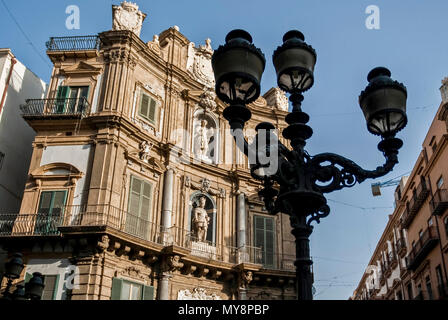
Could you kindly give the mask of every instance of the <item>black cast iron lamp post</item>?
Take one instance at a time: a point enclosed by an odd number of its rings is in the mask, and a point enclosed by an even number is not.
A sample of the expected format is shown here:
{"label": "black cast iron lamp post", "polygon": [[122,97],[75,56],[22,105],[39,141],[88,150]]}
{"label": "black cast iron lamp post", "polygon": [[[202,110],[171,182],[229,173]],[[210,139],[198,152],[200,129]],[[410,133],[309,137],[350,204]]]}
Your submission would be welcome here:
{"label": "black cast iron lamp post", "polygon": [[[273,145],[271,132],[276,128],[270,123],[264,122],[256,126],[257,134],[253,143],[256,147],[254,151],[244,138],[242,130],[245,124],[251,117],[251,112],[246,105],[256,100],[260,94],[260,83],[265,64],[265,58],[262,52],[252,44],[252,37],[245,30],[233,30],[226,36],[226,43],[218,48],[213,54],[212,61],[216,84],[215,90],[218,97],[229,106],[224,110],[223,115],[229,123],[238,146],[250,159],[256,159],[255,163],[251,163],[251,176],[263,183],[263,189],[258,192],[270,213],[275,214],[280,212],[289,214],[293,233],[296,240],[296,271],[297,299],[302,300],[312,300],[312,281],[309,239],[313,229],[312,222],[328,216],[330,209],[324,194],[360,183],[369,178],[377,178],[388,174],[398,162],[398,151],[402,146],[402,141],[394,136],[407,125],[406,108],[407,91],[404,85],[391,79],[391,72],[383,67],[373,69],[368,76],[368,85],[359,97],[359,103],[366,119],[368,131],[381,137],[381,141],[377,146],[386,159],[385,164],[373,170],[365,170],[350,160],[336,154],[326,153],[310,156],[305,150],[306,140],[312,136],[313,130],[307,124],[310,118],[302,109],[303,93],[314,85],[314,68],[317,56],[315,50],[305,42],[303,34],[296,30],[288,31],[283,38],[283,44],[276,49],[273,55],[273,62],[277,75],[278,86],[291,95],[292,111],[284,118],[288,125],[282,132],[283,137],[290,141],[291,149],[279,142]],[[278,155],[276,171],[267,170],[268,164],[260,162],[260,153],[266,154],[275,150]],[[263,131],[269,134],[260,135]]]}
{"label": "black cast iron lamp post", "polygon": [[23,261],[23,257],[21,253],[14,253],[12,257],[9,261],[5,263],[5,275],[8,280],[7,285],[3,294],[3,299],[12,300],[25,300],[29,299],[34,300],[40,300],[45,286],[42,274],[38,272],[34,272],[33,276],[25,286],[21,285],[17,285],[15,290],[11,295],[10,291],[12,284],[13,280],[18,279],[23,271],[24,266]]}

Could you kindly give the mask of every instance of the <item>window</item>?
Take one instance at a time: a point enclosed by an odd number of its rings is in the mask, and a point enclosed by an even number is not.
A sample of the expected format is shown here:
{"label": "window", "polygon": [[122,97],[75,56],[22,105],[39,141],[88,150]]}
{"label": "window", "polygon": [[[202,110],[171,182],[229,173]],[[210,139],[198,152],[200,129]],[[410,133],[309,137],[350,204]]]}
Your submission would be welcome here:
{"label": "window", "polygon": [[158,114],[157,101],[145,93],[141,93],[140,98],[139,111],[139,115],[149,121],[151,124],[156,125],[157,121]]}
{"label": "window", "polygon": [[57,190],[53,191],[42,191],[40,197],[35,228],[35,233],[40,234],[52,234],[57,233],[57,227],[59,223],[60,219],[62,219],[64,210],[66,204],[67,192],[66,190]]}
{"label": "window", "polygon": [[425,280],[426,282],[426,287],[428,295],[428,299],[431,300],[433,300],[433,295],[431,281],[429,276],[427,276]]}
{"label": "window", "polygon": [[266,267],[275,267],[275,260],[274,256],[275,250],[275,234],[274,227],[275,223],[274,218],[254,215],[254,243],[255,247],[260,247],[262,252],[262,264]]}
{"label": "window", "polygon": [[112,289],[111,300],[154,300],[154,286],[148,286],[130,281],[122,279],[116,278],[112,278]]}
{"label": "window", "polygon": [[86,100],[88,96],[89,86],[59,86],[57,93],[56,99],[55,109],[55,113],[77,113],[85,111],[86,105]]}
{"label": "window", "polygon": [[437,143],[435,142],[435,138],[437,137],[433,136],[430,141],[429,146],[433,147],[432,148],[432,150],[434,153],[437,147]]}
{"label": "window", "polygon": [[[43,275],[44,283],[45,287],[44,287],[42,295],[41,300],[56,300],[58,291],[59,277],[61,276],[57,275]],[[26,273],[25,278],[25,283],[29,283],[28,282],[32,277],[31,273]]]}
{"label": "window", "polygon": [[4,153],[0,151],[0,169],[1,171],[4,161],[5,155]]}
{"label": "window", "polygon": [[437,189],[442,189],[443,183],[444,183],[443,176],[441,176],[437,181]]}
{"label": "window", "polygon": [[419,237],[420,239],[423,235],[423,230],[420,230],[419,233]]}
{"label": "window", "polygon": [[428,225],[429,227],[433,225],[433,221],[432,216],[429,220],[428,218]]}
{"label": "window", "polygon": [[130,191],[128,203],[128,212],[126,218],[126,231],[139,237],[146,239],[147,237],[150,226],[149,222],[151,207],[152,193],[153,185],[147,182],[134,176],[131,176],[130,185]]}

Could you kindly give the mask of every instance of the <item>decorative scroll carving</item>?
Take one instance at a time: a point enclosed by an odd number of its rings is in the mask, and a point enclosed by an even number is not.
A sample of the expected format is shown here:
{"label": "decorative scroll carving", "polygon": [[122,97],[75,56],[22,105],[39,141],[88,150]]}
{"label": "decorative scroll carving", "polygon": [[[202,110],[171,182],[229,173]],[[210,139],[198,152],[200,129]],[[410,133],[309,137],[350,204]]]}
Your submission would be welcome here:
{"label": "decorative scroll carving", "polygon": [[134,32],[138,36],[140,36],[143,21],[146,17],[146,14],[142,13],[139,9],[138,5],[134,3],[123,1],[120,6],[112,6],[113,16],[113,30],[128,30]]}
{"label": "decorative scroll carving", "polygon": [[283,111],[288,111],[289,106],[288,99],[286,96],[284,91],[277,87],[271,89],[263,96],[266,100],[267,104],[275,107]]}
{"label": "decorative scroll carving", "polygon": [[206,289],[198,287],[194,288],[192,292],[187,289],[178,291],[178,295],[177,300],[222,300],[222,298],[218,295],[214,293],[210,294],[212,295],[207,294],[207,293]]}
{"label": "decorative scroll carving", "polygon": [[210,88],[214,87],[215,83],[213,71],[211,64],[211,57],[213,53],[213,50],[211,46],[211,40],[206,38],[205,42],[206,44],[196,49],[194,42],[190,42],[188,49],[188,53],[187,64],[186,68],[193,78],[199,82]]}
{"label": "decorative scroll carving", "polygon": [[207,193],[211,195],[216,196],[220,198],[224,198],[226,196],[226,192],[225,189],[221,188],[217,189],[211,187],[211,183],[209,179],[205,178],[200,179],[200,182],[198,183],[192,181],[191,177],[187,176],[184,176],[184,183],[185,187],[190,188],[197,190],[199,190],[204,193]]}

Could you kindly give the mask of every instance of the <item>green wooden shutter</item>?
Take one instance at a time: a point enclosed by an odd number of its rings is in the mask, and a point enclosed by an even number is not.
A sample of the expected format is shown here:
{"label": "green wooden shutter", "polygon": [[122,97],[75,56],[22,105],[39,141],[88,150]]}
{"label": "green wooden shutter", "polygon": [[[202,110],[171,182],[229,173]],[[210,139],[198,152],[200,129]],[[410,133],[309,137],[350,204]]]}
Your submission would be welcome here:
{"label": "green wooden shutter", "polygon": [[149,96],[143,93],[141,95],[140,109],[139,111],[140,115],[146,118],[148,117],[149,106],[150,98]]}
{"label": "green wooden shutter", "polygon": [[274,266],[274,241],[275,243],[274,234],[274,219],[272,218],[265,218],[265,237],[266,265],[270,266]]}
{"label": "green wooden shutter", "polygon": [[118,278],[113,278],[112,281],[111,300],[119,300],[121,299],[121,295],[123,280]]}
{"label": "green wooden shutter", "polygon": [[154,99],[150,98],[150,103],[148,113],[148,118],[154,125],[156,122],[156,101]]}
{"label": "green wooden shutter", "polygon": [[67,86],[59,86],[58,89],[56,99],[55,108],[54,112],[59,113],[63,113],[65,109],[65,105],[66,99],[69,93],[69,87]]}
{"label": "green wooden shutter", "polygon": [[152,286],[143,286],[142,295],[142,300],[154,300],[154,287]]}

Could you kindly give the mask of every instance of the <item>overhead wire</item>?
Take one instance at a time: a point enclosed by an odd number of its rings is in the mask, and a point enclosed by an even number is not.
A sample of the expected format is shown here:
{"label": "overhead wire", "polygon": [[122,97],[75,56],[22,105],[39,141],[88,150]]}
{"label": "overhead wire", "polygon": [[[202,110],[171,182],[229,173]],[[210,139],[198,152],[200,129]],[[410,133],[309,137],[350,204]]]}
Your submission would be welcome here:
{"label": "overhead wire", "polygon": [[2,3],[9,15],[16,25],[22,34],[31,46],[33,49],[44,62],[45,63],[51,68],[52,68],[52,64],[51,66],[49,63],[42,55],[34,44],[23,29],[20,24],[14,16],[6,4],[4,0],[1,0]]}

